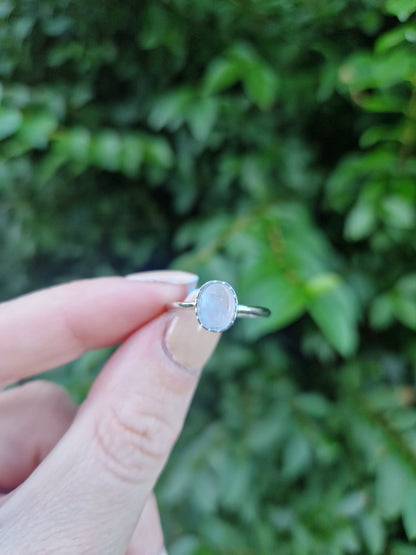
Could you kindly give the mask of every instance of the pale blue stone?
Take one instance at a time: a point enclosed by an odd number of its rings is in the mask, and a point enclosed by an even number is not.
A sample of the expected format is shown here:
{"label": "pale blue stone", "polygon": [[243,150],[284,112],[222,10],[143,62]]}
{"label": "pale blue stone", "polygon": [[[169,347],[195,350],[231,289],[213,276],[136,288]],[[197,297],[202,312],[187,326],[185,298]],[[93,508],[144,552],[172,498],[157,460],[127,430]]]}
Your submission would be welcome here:
{"label": "pale blue stone", "polygon": [[209,282],[201,288],[198,298],[197,314],[200,323],[203,327],[212,331],[219,332],[226,330],[233,324],[236,315],[237,303],[235,293],[231,286],[222,282]]}

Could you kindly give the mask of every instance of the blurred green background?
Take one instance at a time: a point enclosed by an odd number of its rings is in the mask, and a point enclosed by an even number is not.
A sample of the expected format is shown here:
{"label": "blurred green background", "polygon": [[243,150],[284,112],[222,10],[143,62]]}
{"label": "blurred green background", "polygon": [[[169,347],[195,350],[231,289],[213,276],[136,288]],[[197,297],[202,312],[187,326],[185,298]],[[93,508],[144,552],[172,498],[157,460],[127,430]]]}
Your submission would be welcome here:
{"label": "blurred green background", "polygon": [[[202,379],[183,434],[157,489],[171,555],[232,554],[332,555],[352,553],[416,555],[416,378],[416,233],[416,0],[101,0],[0,0],[0,296],[3,300],[40,287],[78,278],[171,267],[197,272],[202,278],[229,280],[243,302],[268,305],[274,313],[268,321],[240,321],[225,337]],[[100,350],[50,374],[80,401],[109,352]]]}

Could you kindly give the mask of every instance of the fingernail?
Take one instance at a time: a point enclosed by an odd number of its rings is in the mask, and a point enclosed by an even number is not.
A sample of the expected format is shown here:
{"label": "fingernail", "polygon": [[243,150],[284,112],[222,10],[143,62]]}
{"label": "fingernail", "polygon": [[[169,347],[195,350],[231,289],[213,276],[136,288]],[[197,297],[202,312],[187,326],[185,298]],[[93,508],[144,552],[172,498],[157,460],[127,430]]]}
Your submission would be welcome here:
{"label": "fingernail", "polygon": [[150,271],[131,274],[125,276],[126,279],[134,281],[154,282],[159,283],[165,283],[179,285],[188,285],[188,293],[195,289],[199,278],[197,275],[187,272],[175,270],[158,270],[156,271]]}
{"label": "fingernail", "polygon": [[[222,334],[208,331],[198,324],[194,310],[190,309],[183,309],[179,308],[168,328],[165,337],[165,344],[167,352],[176,363],[188,369],[197,371],[201,370],[212,354]],[[186,300],[194,300],[196,293],[195,291],[188,296]]]}

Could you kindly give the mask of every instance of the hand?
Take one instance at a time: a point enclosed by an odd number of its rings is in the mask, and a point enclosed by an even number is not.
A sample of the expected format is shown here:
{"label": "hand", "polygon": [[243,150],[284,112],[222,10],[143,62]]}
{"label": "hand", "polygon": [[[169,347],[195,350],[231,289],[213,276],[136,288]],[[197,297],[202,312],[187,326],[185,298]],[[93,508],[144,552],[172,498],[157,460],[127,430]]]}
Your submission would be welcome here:
{"label": "hand", "polygon": [[101,371],[82,406],[77,410],[64,391],[52,383],[37,380],[0,393],[0,489],[4,492],[0,499],[0,554],[124,554],[158,555],[163,548],[163,538],[156,504],[152,490],[180,431],[202,367],[215,348],[219,335],[205,330],[198,325],[193,311],[164,312],[167,303],[184,299],[188,291],[196,286],[196,276],[183,272],[150,272],[124,278],[102,278],[75,282],[34,293],[0,305],[0,387],[73,360],[89,350],[122,343]]}

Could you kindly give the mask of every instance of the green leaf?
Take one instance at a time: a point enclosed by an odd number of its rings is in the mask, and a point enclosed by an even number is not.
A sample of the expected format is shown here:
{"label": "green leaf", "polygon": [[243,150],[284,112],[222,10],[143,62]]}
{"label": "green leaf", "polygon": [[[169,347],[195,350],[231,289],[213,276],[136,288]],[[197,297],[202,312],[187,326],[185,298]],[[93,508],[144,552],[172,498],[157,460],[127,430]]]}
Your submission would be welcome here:
{"label": "green leaf", "polygon": [[[221,551],[228,553],[235,551],[239,554],[246,549],[245,541],[239,531],[231,523],[221,519],[213,517],[209,521],[205,518],[201,528],[202,536],[206,538],[214,549],[213,549],[212,553],[218,553]],[[204,549],[195,555],[204,555]]]}
{"label": "green leaf", "polygon": [[296,525],[296,517],[294,513],[293,509],[286,507],[275,507],[271,512],[271,519],[273,523],[277,530],[286,532],[292,530]]}
{"label": "green leaf", "polygon": [[249,43],[244,41],[239,41],[232,44],[230,48],[229,47],[226,54],[228,58],[238,64],[242,73],[246,69],[259,63],[261,63],[261,60],[258,55],[255,48]]}
{"label": "green leaf", "polygon": [[88,160],[89,154],[89,149],[91,141],[91,135],[88,129],[81,127],[75,127],[77,128],[70,129],[60,132],[56,139],[55,147],[58,152],[70,159],[78,161],[84,161]]}
{"label": "green leaf", "polygon": [[380,512],[383,517],[390,520],[398,517],[402,510],[404,500],[408,487],[408,475],[406,470],[402,464],[392,455],[385,455],[378,465],[376,472],[375,497],[377,506]]}
{"label": "green leaf", "polygon": [[416,547],[414,547],[408,544],[409,543],[394,542],[392,545],[392,552],[391,550],[392,555],[416,555]]}
{"label": "green leaf", "polygon": [[285,437],[287,424],[284,415],[276,412],[278,414],[272,413],[269,418],[264,418],[254,423],[247,429],[245,442],[246,441],[252,451],[260,454],[268,449],[274,449],[281,444]]}
{"label": "green leaf", "polygon": [[133,135],[128,135],[123,137],[122,138],[122,144],[120,158],[120,170],[128,176],[133,177],[137,175],[141,166],[143,158],[143,142],[140,138]]}
{"label": "green leaf", "polygon": [[277,95],[278,85],[279,84],[278,79],[274,71],[269,66],[259,63],[251,66],[245,73],[243,77],[245,87],[247,94],[250,98],[260,109],[265,110],[271,107],[275,100]]}
{"label": "green leaf", "polygon": [[240,77],[240,70],[239,65],[235,61],[224,58],[218,58],[213,60],[209,66],[205,75],[203,85],[203,90],[206,94],[210,94],[218,92],[228,88],[236,83]]}
{"label": "green leaf", "polygon": [[377,221],[373,206],[365,202],[358,202],[347,215],[344,227],[344,234],[345,238],[351,241],[356,241],[361,240],[369,236],[375,228]]}
{"label": "green leaf", "polygon": [[371,88],[385,87],[404,82],[411,82],[416,70],[416,58],[412,52],[405,49],[396,49],[385,52],[381,52],[377,55],[367,52],[361,52],[353,55],[346,64],[341,67],[339,74],[341,81],[350,87],[354,91]]}
{"label": "green leaf", "polygon": [[340,528],[336,532],[336,544],[339,549],[338,553],[342,554],[347,553],[360,553],[361,543],[357,536],[357,532],[354,527],[351,525]]}
{"label": "green leaf", "polygon": [[384,329],[388,327],[393,321],[394,317],[394,306],[391,297],[388,295],[382,295],[374,299],[374,300],[370,306],[369,316],[371,325],[374,329]]}
{"label": "green leaf", "polygon": [[9,17],[13,10],[13,6],[12,2],[9,1],[11,0],[3,0],[0,4],[0,19],[6,19]]}
{"label": "green leaf", "polygon": [[227,463],[222,476],[222,488],[221,503],[224,508],[236,510],[246,498],[251,486],[253,478],[252,468],[248,459],[241,459],[237,460],[233,459],[227,459]]}
{"label": "green leaf", "polygon": [[407,536],[410,541],[416,540],[416,484],[413,484],[408,490],[405,497],[403,508],[403,523]]}
{"label": "green leaf", "polygon": [[212,514],[216,513],[223,493],[220,490],[220,486],[216,476],[211,471],[208,467],[203,467],[203,469],[199,476],[199,480],[198,481],[200,485],[199,492],[194,494],[198,509],[204,514],[206,515],[210,513]]}
{"label": "green leaf", "polygon": [[297,478],[305,472],[310,465],[312,458],[312,454],[309,443],[303,435],[298,434],[289,439],[283,452],[282,473],[285,477],[292,480]]}
{"label": "green leaf", "polygon": [[176,540],[168,547],[170,555],[194,555],[198,554],[198,546],[200,546],[200,540],[193,536],[185,535]]}
{"label": "green leaf", "polygon": [[58,123],[55,117],[45,112],[40,113],[35,113],[25,116],[18,131],[17,136],[19,140],[33,148],[46,148],[49,142],[51,136],[57,127]]}
{"label": "green leaf", "polygon": [[147,137],[143,139],[144,154],[144,158],[148,164],[163,168],[167,168],[171,166],[173,162],[173,153],[171,147],[165,139],[153,137]]}
{"label": "green leaf", "polygon": [[416,300],[416,273],[410,273],[401,277],[397,282],[396,286],[399,291],[404,295],[415,300]]}
{"label": "green leaf", "polygon": [[337,513],[344,517],[350,518],[355,517],[361,514],[365,508],[367,503],[367,496],[365,492],[361,490],[357,490],[350,493],[344,496],[340,502],[337,507]]}
{"label": "green leaf", "polygon": [[350,292],[344,287],[340,287],[333,291],[312,299],[309,305],[309,311],[312,317],[333,347],[343,356],[349,356],[356,350],[358,339],[356,315],[353,308],[355,304]]}
{"label": "green leaf", "polygon": [[111,171],[115,171],[119,169],[122,144],[118,133],[109,130],[107,131],[103,131],[93,138],[91,145],[90,155],[92,160],[101,168]]}
{"label": "green leaf", "polygon": [[55,37],[62,35],[70,29],[72,22],[70,18],[66,15],[56,16],[50,19],[45,19],[42,26],[45,33],[47,35]]}
{"label": "green leaf", "polygon": [[416,411],[412,409],[401,409],[400,411],[396,411],[392,416],[390,420],[391,424],[393,428],[402,432],[411,431],[416,429]]}
{"label": "green leaf", "polygon": [[406,21],[412,14],[416,12],[416,0],[387,0],[385,8],[387,12],[391,14],[396,16],[400,21]]}
{"label": "green leaf", "polygon": [[395,28],[390,31],[385,33],[378,39],[376,43],[375,48],[377,52],[382,52],[390,49],[404,42],[416,42],[416,27],[412,24],[407,24]]}
{"label": "green leaf", "polygon": [[408,274],[399,279],[394,288],[390,293],[390,298],[393,312],[397,319],[403,324],[407,326],[411,329],[416,330],[416,274],[412,273],[413,274]]}
{"label": "green leaf", "polygon": [[195,102],[187,111],[187,120],[192,133],[196,140],[202,142],[206,142],[213,128],[217,118],[218,112],[218,103],[216,99],[208,97],[204,97]]}
{"label": "green leaf", "polygon": [[329,416],[331,409],[331,405],[327,399],[321,395],[317,393],[308,392],[310,393],[306,393],[300,394],[296,397],[296,404],[302,412],[314,418],[325,418]]}
{"label": "green leaf", "polygon": [[382,218],[387,224],[400,229],[412,229],[416,221],[416,215],[414,206],[412,201],[408,200],[397,195],[392,195],[384,197],[382,205]]}
{"label": "green leaf", "polygon": [[369,94],[364,95],[360,102],[360,106],[365,110],[378,113],[403,113],[405,109],[405,99],[397,95],[394,95],[390,89],[387,95],[385,90],[376,90]]}
{"label": "green leaf", "polygon": [[365,170],[363,167],[363,156],[353,155],[347,155],[344,159],[340,161],[336,168],[332,173],[327,183],[327,197],[329,205],[336,210],[344,213],[346,208],[356,197],[355,193],[356,183]]}
{"label": "green leaf", "polygon": [[320,295],[331,291],[339,286],[341,282],[341,279],[339,275],[332,273],[324,273],[316,276],[306,282],[305,287],[306,293],[312,297]]}
{"label": "green leaf", "polygon": [[249,296],[248,301],[257,299],[256,303],[263,303],[271,310],[271,314],[269,318],[259,320],[257,325],[247,329],[247,333],[251,339],[261,336],[269,332],[282,328],[296,319],[304,312],[306,304],[306,298],[301,287],[297,286],[293,284],[283,276],[277,274],[272,276],[262,278],[259,276],[257,283],[253,283],[251,287],[243,285],[247,276],[242,278],[242,289],[246,291]]}
{"label": "green leaf", "polygon": [[378,555],[383,552],[386,539],[386,532],[381,518],[375,513],[371,513],[371,514],[363,516],[361,520],[361,529],[363,538],[369,552],[373,555]]}
{"label": "green leaf", "polygon": [[404,325],[413,330],[416,330],[416,304],[414,300],[406,296],[396,292],[394,292],[392,296],[392,303],[394,314],[399,321]]}
{"label": "green leaf", "polygon": [[402,141],[403,131],[403,124],[391,126],[383,125],[379,125],[370,127],[361,135],[360,140],[360,146],[363,148],[367,148],[383,142],[390,141],[395,141],[399,143]]}
{"label": "green leaf", "polygon": [[21,113],[17,110],[12,108],[8,108],[0,107],[0,141],[12,135],[18,130],[21,123],[22,119]]}
{"label": "green leaf", "polygon": [[67,157],[63,154],[58,151],[52,151],[44,157],[42,161],[38,166],[36,174],[38,183],[42,185],[48,181],[57,173],[58,169],[64,165],[67,161]]}
{"label": "green leaf", "polygon": [[237,161],[230,160],[228,168],[230,175],[239,173],[242,185],[254,198],[259,199],[268,198],[269,181],[267,175],[267,170],[265,167],[265,161],[262,160],[255,156],[245,156],[240,165]]}
{"label": "green leaf", "polygon": [[169,92],[154,101],[153,105],[148,118],[149,124],[153,129],[159,130],[168,125],[171,129],[175,129],[183,123],[187,110],[193,99],[193,93],[191,89],[187,87],[184,87],[179,89]]}

